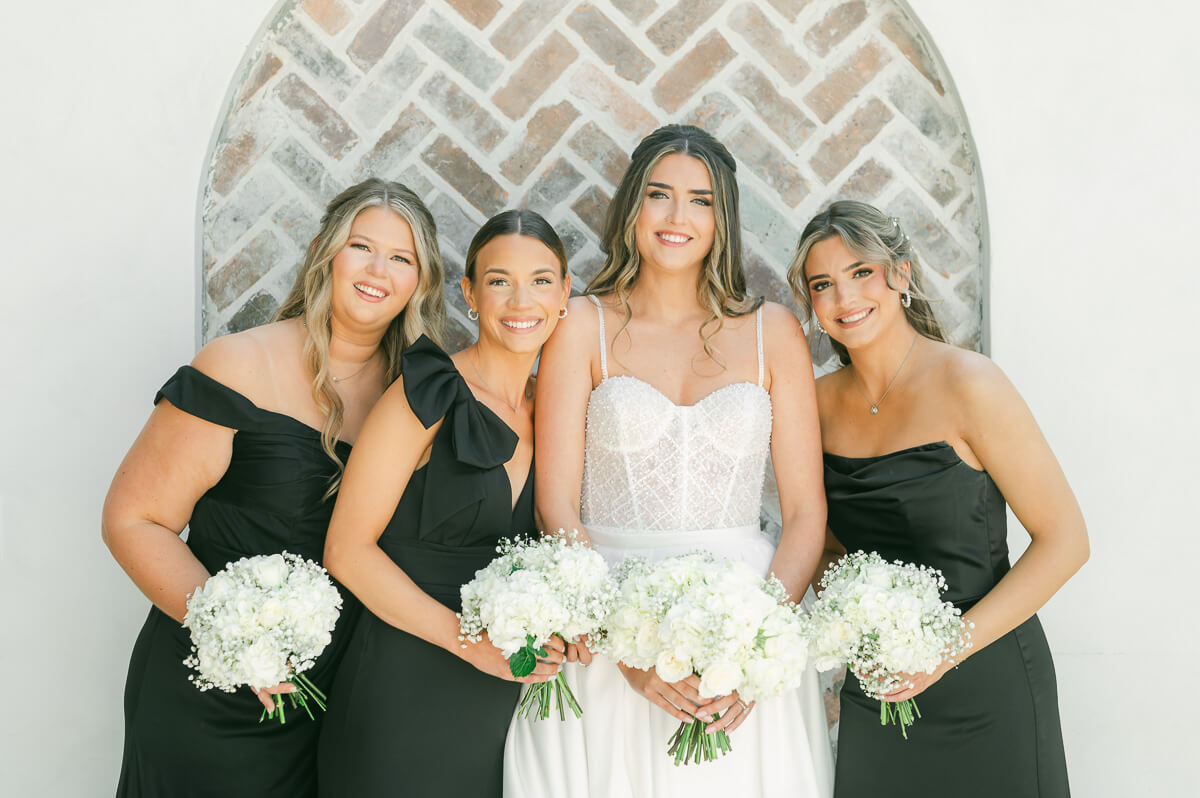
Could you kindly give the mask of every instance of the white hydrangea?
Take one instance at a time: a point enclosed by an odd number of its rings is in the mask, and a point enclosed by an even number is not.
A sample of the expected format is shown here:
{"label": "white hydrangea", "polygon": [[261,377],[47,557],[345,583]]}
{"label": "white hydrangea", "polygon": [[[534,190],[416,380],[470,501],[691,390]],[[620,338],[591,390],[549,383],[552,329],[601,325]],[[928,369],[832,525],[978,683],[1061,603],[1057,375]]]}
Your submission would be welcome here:
{"label": "white hydrangea", "polygon": [[[503,541],[497,550],[500,555],[476,574],[474,580],[461,587],[460,640],[478,643],[486,631],[489,640],[508,659],[513,675],[520,677],[532,672],[539,651],[555,634],[571,642],[583,636],[599,636],[616,594],[616,585],[601,554],[561,530],[557,533],[536,539],[520,538]],[[554,681],[530,686],[517,710],[522,717],[547,718],[552,694],[561,717],[565,717],[564,701],[577,717],[582,713],[560,672]]]}
{"label": "white hydrangea", "polygon": [[192,638],[192,653],[183,663],[198,671],[188,677],[201,691],[216,688],[229,693],[244,685],[256,688],[270,687],[288,680],[296,680],[300,704],[324,697],[303,675],[329,643],[343,602],[324,567],[287,552],[241,559],[211,577],[189,597],[184,623]]}
{"label": "white hydrangea", "polygon": [[[877,697],[905,686],[898,673],[933,673],[945,660],[953,660],[971,645],[960,610],[940,598],[947,585],[941,572],[928,566],[886,561],[876,553],[858,552],[846,555],[828,569],[821,579],[822,590],[810,616],[812,626],[810,654],[818,671],[846,665],[858,674],[864,691]],[[881,719],[898,721],[903,733],[914,718],[911,702],[881,705]]]}

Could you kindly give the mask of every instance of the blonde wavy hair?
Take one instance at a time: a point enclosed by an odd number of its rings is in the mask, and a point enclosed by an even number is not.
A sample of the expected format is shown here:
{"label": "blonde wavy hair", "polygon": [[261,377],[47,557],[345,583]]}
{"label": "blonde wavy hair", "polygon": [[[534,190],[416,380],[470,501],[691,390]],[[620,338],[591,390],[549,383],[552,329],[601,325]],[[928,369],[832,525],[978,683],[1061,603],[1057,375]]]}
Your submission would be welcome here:
{"label": "blonde wavy hair", "polygon": [[404,219],[412,230],[419,270],[418,284],[406,307],[389,325],[380,343],[386,364],[385,381],[389,386],[401,373],[401,355],[422,333],[442,345],[446,321],[443,270],[434,218],[420,198],[402,183],[371,178],[345,190],[330,202],[289,294],[276,314],[275,320],[299,318],[305,322],[307,335],[303,351],[305,360],[313,375],[312,397],[326,417],[321,432],[321,447],[338,468],[325,498],[332,496],[339,487],[344,465],[334,449],[342,428],[344,407],[329,372],[332,304],[332,259],[347,243],[353,222],[359,213],[370,207],[387,207]]}
{"label": "blonde wavy hair", "polygon": [[639,276],[641,261],[636,245],[636,223],[641,211],[652,170],[663,158],[674,153],[686,154],[701,161],[708,170],[712,184],[715,227],[713,245],[704,260],[697,286],[697,300],[710,314],[698,328],[707,355],[724,368],[710,340],[722,329],[725,318],[743,316],[753,312],[762,304],[763,298],[748,296],[742,258],[741,231],[736,161],[720,141],[696,126],[671,124],[659,128],[643,139],[631,154],[631,162],[608,208],[601,245],[606,257],[603,265],[584,293],[598,295],[615,294],[625,312],[625,322],[617,333],[624,331],[631,317],[628,298]]}
{"label": "blonde wavy hair", "polygon": [[[887,286],[898,293],[898,286],[905,276],[899,266],[907,261],[910,265],[907,290],[911,297],[911,306],[902,309],[911,326],[920,334],[933,340],[945,342],[946,336],[932,309],[931,300],[922,289],[922,270],[908,237],[903,231],[899,219],[888,216],[873,206],[859,201],[842,200],[834,202],[815,216],[805,227],[787,276],[793,294],[803,309],[808,321],[814,320],[812,300],[804,270],[805,262],[813,246],[821,241],[837,236],[854,255],[866,263],[882,265]],[[843,365],[851,363],[849,350],[831,338],[831,345]]]}

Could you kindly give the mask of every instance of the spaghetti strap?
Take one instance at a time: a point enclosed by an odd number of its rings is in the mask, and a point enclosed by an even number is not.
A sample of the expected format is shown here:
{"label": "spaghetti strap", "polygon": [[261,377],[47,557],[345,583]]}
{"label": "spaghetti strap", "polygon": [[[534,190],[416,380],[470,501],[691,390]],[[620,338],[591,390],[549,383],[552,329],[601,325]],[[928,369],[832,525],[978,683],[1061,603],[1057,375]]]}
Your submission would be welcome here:
{"label": "spaghetti strap", "polygon": [[760,305],[756,312],[757,355],[758,357],[758,378],[757,385],[762,388],[764,376],[764,351],[762,331],[762,306]]}
{"label": "spaghetti strap", "polygon": [[[600,355],[602,379],[608,379],[606,350],[607,346],[604,322],[603,310],[599,299],[594,295],[588,295],[588,297],[597,308],[599,322],[600,338]],[[761,371],[761,354],[760,356],[760,373]]]}

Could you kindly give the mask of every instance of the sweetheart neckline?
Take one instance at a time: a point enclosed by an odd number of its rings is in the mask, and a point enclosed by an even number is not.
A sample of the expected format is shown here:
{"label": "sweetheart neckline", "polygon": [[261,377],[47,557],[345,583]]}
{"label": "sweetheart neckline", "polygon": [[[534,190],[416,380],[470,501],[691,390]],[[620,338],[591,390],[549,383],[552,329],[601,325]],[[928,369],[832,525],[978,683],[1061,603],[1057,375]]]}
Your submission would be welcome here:
{"label": "sweetheart neckline", "polygon": [[770,401],[770,394],[763,386],[747,380],[730,382],[711,391],[692,404],[680,404],[675,402],[661,390],[647,381],[633,375],[615,375],[603,378],[590,392],[594,394],[604,383],[621,379],[628,379],[647,387],[675,408],[687,409],[696,407],[727,388],[744,385],[756,388]]}

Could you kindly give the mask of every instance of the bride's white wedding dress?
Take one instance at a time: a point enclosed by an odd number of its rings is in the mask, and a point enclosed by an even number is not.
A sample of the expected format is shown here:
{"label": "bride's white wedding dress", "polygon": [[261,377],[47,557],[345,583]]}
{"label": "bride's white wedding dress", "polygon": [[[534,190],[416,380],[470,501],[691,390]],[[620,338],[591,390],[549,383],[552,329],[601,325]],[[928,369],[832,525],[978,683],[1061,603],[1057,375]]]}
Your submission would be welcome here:
{"label": "bride's white wedding dress", "polygon": [[[771,431],[771,400],[764,387],[761,309],[758,315],[758,383],[738,382],[719,388],[692,406],[678,406],[649,384],[631,376],[608,377],[603,311],[593,296],[600,316],[602,381],[591,394],[587,411],[581,518],[596,548],[614,564],[630,553],[658,559],[702,548],[722,558],[743,560],[766,575],[775,546],[759,529],[760,502]],[[673,796],[724,795],[742,798],[825,798],[832,793],[832,762],[817,674],[810,669],[800,690],[758,703],[743,725],[730,735],[733,750],[716,762],[676,767],[666,747],[679,722],[632,690],[612,660],[597,655],[591,665],[566,664],[563,671],[583,709],[583,719],[512,720],[505,750],[504,795],[509,798],[669,798]]]}

